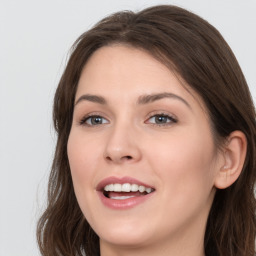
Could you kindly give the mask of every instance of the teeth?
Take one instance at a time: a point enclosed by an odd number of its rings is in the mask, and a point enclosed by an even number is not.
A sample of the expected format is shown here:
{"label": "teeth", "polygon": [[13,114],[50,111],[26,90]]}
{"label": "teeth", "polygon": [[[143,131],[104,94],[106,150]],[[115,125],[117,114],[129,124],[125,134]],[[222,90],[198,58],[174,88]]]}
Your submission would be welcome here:
{"label": "teeth", "polygon": [[140,187],[136,184],[132,184],[131,187],[131,191],[133,192],[137,192],[139,188]]}
{"label": "teeth", "polygon": [[109,197],[112,199],[119,200],[123,200],[134,197],[136,196],[114,196],[116,197],[112,196],[114,197]]}
{"label": "teeth", "polygon": [[139,186],[139,191],[142,193],[147,189],[143,186]]}
{"label": "teeth", "polygon": [[115,185],[111,184],[107,186],[109,186],[109,191],[113,191],[114,190],[114,186]]}
{"label": "teeth", "polygon": [[136,192],[138,191],[142,193],[146,191],[147,193],[151,193],[153,190],[152,188],[148,188],[144,186],[135,184],[131,184],[127,183],[121,184],[115,183],[117,184],[109,184],[104,187],[104,191],[119,192]]}
{"label": "teeth", "polygon": [[153,192],[152,191],[152,189],[150,188],[146,188],[146,192],[149,193]]}
{"label": "teeth", "polygon": [[130,184],[128,183],[126,183],[122,185],[122,192],[130,192],[131,188]]}
{"label": "teeth", "polygon": [[122,190],[122,185],[120,184],[113,184],[114,190],[114,192],[121,192]]}

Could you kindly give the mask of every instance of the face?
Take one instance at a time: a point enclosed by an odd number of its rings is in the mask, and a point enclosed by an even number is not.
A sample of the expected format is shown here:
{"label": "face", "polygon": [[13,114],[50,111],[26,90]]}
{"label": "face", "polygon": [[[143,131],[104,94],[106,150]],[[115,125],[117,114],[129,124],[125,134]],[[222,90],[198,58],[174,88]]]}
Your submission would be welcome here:
{"label": "face", "polygon": [[91,226],[99,236],[102,246],[148,246],[159,245],[164,246],[181,243],[202,243],[206,221],[214,195],[214,177],[221,164],[221,159],[218,155],[210,128],[209,120],[203,103],[195,93],[186,89],[174,73],[147,53],[141,50],[126,46],[117,45],[102,47],[94,53],[85,66],[81,74],[75,99],[73,121],[68,143],[68,155],[75,192],[80,207],[85,217]]}

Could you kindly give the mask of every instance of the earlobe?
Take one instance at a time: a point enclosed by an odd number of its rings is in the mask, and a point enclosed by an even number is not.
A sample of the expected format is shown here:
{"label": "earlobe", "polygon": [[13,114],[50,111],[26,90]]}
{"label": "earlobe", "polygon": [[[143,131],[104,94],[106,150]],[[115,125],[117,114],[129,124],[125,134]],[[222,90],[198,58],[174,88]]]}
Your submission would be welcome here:
{"label": "earlobe", "polygon": [[223,150],[224,164],[219,169],[215,179],[215,187],[220,189],[224,189],[230,186],[237,180],[240,175],[242,171],[246,155],[247,147],[247,142],[246,137],[243,132],[239,131],[233,131],[229,136]]}

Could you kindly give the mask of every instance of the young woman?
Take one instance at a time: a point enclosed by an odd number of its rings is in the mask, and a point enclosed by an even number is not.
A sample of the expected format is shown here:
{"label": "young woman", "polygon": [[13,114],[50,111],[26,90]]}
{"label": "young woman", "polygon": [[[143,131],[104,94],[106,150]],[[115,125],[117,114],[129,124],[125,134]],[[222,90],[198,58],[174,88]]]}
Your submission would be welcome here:
{"label": "young woman", "polygon": [[38,225],[38,240],[42,255],[83,255],[92,256],[125,255],[222,256],[253,256],[255,252],[255,204],[254,189],[256,169],[256,138],[255,109],[245,79],[233,53],[218,31],[203,19],[183,9],[172,6],[156,6],[137,13],[121,12],[104,19],[77,40],[55,95],[53,118],[58,137],[55,156],[49,181],[48,206]]}

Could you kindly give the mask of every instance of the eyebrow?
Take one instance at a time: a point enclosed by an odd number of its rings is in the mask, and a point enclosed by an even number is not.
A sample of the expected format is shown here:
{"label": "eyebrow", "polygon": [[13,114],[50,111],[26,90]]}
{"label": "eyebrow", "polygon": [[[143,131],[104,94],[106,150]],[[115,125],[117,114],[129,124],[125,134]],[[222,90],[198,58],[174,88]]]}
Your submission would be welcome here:
{"label": "eyebrow", "polygon": [[181,101],[183,103],[188,107],[191,109],[191,107],[189,103],[186,100],[179,96],[175,94],[171,93],[170,93],[165,92],[161,93],[145,95],[140,96],[137,102],[139,104],[146,104],[159,100],[166,98],[169,98]]}
{"label": "eyebrow", "polygon": [[101,104],[103,105],[107,104],[107,101],[101,96],[94,95],[88,94],[84,94],[86,95],[83,95],[80,97],[78,99],[75,103],[75,105],[76,105],[82,101],[88,101]]}
{"label": "eyebrow", "polygon": [[[142,95],[138,98],[137,103],[138,105],[142,105],[154,102],[165,98],[169,98],[181,101],[183,103],[188,107],[191,109],[191,107],[189,103],[186,100],[179,96],[175,94],[171,93],[164,92],[162,93],[150,94],[146,95]],[[89,94],[85,94],[78,98],[78,99],[75,103],[75,105],[83,101],[89,101],[95,103],[102,104],[100,105],[105,105],[107,104],[107,100],[104,97],[96,95]]]}

